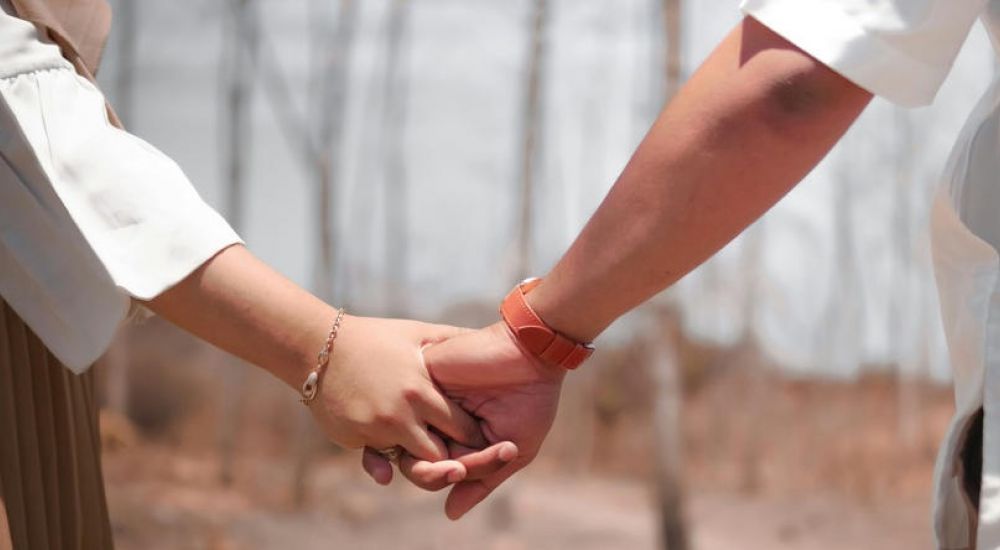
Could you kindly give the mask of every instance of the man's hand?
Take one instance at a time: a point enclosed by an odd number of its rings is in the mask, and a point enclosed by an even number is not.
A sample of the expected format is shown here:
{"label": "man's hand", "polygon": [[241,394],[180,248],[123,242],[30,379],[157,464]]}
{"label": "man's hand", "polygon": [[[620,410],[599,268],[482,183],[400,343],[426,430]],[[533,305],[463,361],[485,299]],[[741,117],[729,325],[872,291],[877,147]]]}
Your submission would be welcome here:
{"label": "man's hand", "polygon": [[[425,350],[427,368],[440,388],[461,407],[481,420],[482,433],[493,446],[480,451],[453,444],[448,445],[451,457],[467,468],[467,478],[453,487],[446,501],[446,513],[450,519],[457,519],[473,508],[512,475],[529,464],[536,456],[553,422],[565,373],[562,369],[543,365],[518,346],[502,322],[483,329],[455,337]],[[406,458],[400,464],[401,472],[418,486],[434,491],[448,485],[441,478],[430,473],[432,463]],[[385,479],[388,465],[381,457],[369,450],[363,460],[365,469],[377,480]]]}

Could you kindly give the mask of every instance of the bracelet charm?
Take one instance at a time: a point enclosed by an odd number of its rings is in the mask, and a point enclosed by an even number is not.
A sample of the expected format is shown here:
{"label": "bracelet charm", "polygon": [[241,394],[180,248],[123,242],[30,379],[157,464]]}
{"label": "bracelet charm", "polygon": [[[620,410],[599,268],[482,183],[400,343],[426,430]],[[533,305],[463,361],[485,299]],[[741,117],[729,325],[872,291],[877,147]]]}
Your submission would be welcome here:
{"label": "bracelet charm", "polygon": [[338,334],[345,312],[344,308],[340,308],[322,349],[317,356],[317,365],[309,374],[302,387],[301,392],[302,396],[300,400],[303,404],[307,405],[315,399],[318,394],[320,379],[328,364],[333,351],[334,344]]}

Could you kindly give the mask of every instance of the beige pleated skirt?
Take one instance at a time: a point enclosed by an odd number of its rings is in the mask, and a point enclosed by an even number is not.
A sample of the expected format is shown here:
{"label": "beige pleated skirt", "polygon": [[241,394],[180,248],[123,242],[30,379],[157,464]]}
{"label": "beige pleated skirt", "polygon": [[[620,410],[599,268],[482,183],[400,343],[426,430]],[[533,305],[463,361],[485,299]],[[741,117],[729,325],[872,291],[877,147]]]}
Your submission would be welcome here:
{"label": "beige pleated skirt", "polygon": [[75,375],[58,361],[6,303],[0,298],[0,550],[88,549],[104,549],[113,547],[101,467],[98,413],[94,390],[93,369],[82,375]]}

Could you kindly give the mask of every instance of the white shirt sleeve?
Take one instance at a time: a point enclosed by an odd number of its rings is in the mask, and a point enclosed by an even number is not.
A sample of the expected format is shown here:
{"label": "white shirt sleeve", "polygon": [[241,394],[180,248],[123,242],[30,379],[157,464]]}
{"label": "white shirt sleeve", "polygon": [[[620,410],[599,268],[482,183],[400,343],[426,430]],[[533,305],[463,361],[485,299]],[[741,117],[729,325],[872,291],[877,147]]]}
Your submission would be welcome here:
{"label": "white shirt sleeve", "polygon": [[221,216],[202,200],[176,163],[140,139],[108,124],[103,95],[60,60],[55,67],[12,75],[0,73],[0,294],[63,364],[78,373],[86,369],[106,350],[134,299],[151,299],[177,283],[222,249],[242,241]]}
{"label": "white shirt sleeve", "polygon": [[987,0],[743,0],[741,10],[856,84],[874,94],[904,106],[919,106],[931,103],[952,65],[972,26],[985,7]]}

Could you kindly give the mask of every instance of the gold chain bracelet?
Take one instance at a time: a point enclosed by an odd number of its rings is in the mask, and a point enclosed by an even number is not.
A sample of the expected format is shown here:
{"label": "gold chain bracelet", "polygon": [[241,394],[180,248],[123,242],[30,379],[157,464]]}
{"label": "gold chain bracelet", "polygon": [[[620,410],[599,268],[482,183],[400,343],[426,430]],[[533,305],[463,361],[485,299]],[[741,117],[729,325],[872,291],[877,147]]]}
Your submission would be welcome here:
{"label": "gold chain bracelet", "polygon": [[316,367],[311,371],[303,385],[301,391],[302,397],[300,401],[304,404],[307,405],[315,399],[318,393],[320,378],[328,364],[333,351],[335,341],[337,337],[345,312],[344,308],[340,308],[328,335],[323,348],[318,354]]}

